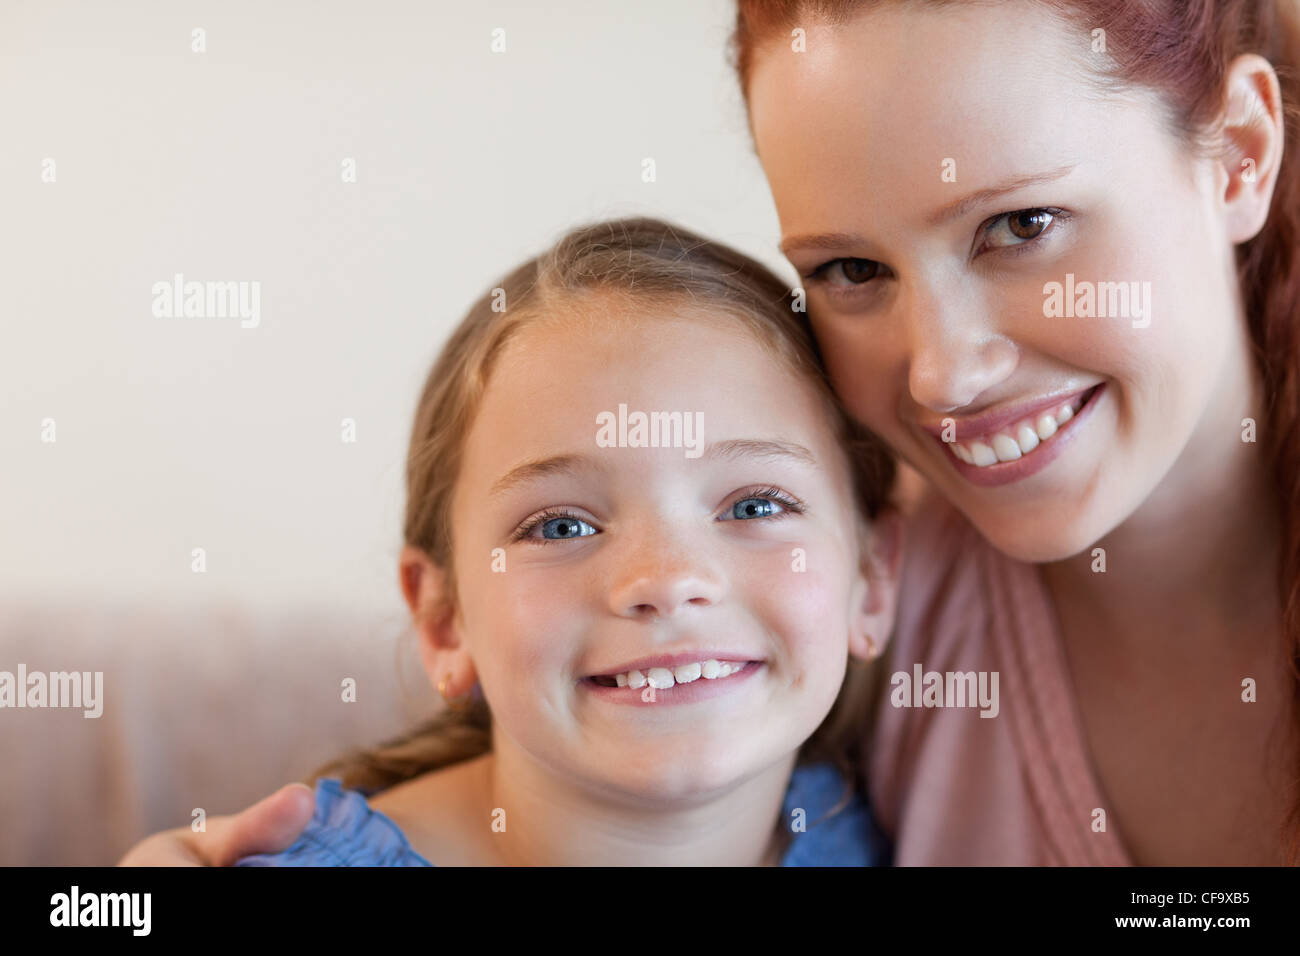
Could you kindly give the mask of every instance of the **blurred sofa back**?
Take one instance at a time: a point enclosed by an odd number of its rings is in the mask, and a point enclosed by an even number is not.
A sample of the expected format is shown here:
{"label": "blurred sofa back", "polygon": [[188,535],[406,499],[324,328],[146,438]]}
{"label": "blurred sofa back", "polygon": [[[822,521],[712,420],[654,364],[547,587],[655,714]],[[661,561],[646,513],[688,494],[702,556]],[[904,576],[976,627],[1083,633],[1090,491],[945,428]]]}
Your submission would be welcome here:
{"label": "blurred sofa back", "polygon": [[[405,608],[388,615],[318,607],[261,609],[229,603],[195,609],[142,605],[57,607],[8,601],[0,607],[0,672],[75,672],[103,672],[102,715],[87,718],[82,708],[0,708],[0,865],[111,865],[144,834],[190,824],[196,807],[210,816],[236,811],[353,746],[378,743],[433,713],[440,702],[420,667]],[[355,679],[355,702],[344,702],[344,680]]]}

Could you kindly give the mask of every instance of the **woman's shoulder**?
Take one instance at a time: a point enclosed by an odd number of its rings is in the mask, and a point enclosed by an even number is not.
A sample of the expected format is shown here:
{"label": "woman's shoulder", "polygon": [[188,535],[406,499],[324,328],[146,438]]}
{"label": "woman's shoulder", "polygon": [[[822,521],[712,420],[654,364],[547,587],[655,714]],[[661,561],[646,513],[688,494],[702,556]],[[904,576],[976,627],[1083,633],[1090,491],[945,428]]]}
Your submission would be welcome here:
{"label": "woman's shoulder", "polygon": [[929,490],[908,510],[904,520],[903,556],[899,585],[898,618],[894,636],[895,650],[911,653],[911,648],[896,646],[951,635],[954,630],[980,630],[989,597],[985,578],[1009,560],[991,546],[963,513],[937,491]]}
{"label": "woman's shoulder", "polygon": [[337,778],[323,778],[317,781],[315,789],[315,810],[311,820],[294,844],[279,853],[248,856],[238,861],[236,866],[381,866],[416,867],[433,865],[413,848],[400,828],[389,817],[373,808],[362,791],[344,788]]}

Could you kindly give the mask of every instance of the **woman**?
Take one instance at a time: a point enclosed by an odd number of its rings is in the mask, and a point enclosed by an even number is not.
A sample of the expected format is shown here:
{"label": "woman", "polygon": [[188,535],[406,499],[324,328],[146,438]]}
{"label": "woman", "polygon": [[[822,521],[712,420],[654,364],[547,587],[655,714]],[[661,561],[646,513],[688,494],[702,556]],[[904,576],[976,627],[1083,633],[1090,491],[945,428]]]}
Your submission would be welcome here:
{"label": "woman", "polygon": [[[896,846],[896,863],[1273,864],[1297,860],[1297,649],[1300,645],[1300,336],[1300,273],[1295,239],[1300,222],[1300,166],[1284,141],[1300,95],[1296,5],[1292,0],[1160,0],[1156,2],[740,2],[734,51],[754,138],[780,214],[783,249],[803,278],[810,321],[836,388],[851,411],[927,479],[932,490],[912,516],[891,669],[896,675],[873,736],[872,800]],[[286,846],[310,813],[309,795],[289,787],[238,817],[217,821],[205,839],[177,830],[145,840],[123,862],[157,862],[183,854],[214,862]],[[908,686],[915,675],[998,674],[1002,700],[994,720]]]}
{"label": "woman", "polygon": [[875,740],[874,801],[898,841],[897,862],[1224,864],[1281,863],[1295,848],[1297,581],[1300,454],[1297,444],[1297,160],[1284,154],[1284,99],[1270,58],[1295,66],[1295,4],[1181,0],[1167,3],[741,3],[736,57],[757,149],[776,199],[787,256],[805,278],[810,318],[837,390],[852,412],[928,479],[936,494],[918,512],[894,656],[898,667],[1002,671],[1003,720],[980,721],[961,711],[884,709]]}

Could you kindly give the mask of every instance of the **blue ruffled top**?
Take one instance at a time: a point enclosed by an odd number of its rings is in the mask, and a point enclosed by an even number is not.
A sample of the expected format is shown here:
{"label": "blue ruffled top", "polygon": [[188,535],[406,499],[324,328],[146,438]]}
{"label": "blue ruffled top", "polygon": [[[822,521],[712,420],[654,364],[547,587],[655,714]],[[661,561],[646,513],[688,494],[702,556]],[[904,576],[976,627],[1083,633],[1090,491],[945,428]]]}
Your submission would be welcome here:
{"label": "blue ruffled top", "polygon": [[[295,843],[281,853],[246,856],[236,866],[373,866],[420,867],[435,866],[414,850],[396,823],[368,805],[366,791],[344,789],[336,778],[321,778],[316,784],[314,817]],[[795,767],[783,804],[783,819],[790,821],[796,809],[803,808],[805,832],[796,832],[781,861],[781,866],[876,866],[889,864],[888,841],[876,825],[867,806],[855,790],[850,801],[834,817],[819,819],[841,799],[845,779],[831,763],[815,763]]]}

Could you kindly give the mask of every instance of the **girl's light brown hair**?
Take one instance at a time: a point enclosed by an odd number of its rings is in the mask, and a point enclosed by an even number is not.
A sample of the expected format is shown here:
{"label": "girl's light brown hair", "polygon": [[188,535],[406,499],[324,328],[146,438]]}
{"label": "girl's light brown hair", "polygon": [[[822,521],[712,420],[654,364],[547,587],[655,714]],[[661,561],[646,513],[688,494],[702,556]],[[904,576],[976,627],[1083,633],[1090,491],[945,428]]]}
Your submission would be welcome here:
{"label": "girl's light brown hair", "polygon": [[[1096,79],[1118,88],[1146,88],[1159,94],[1168,108],[1174,132],[1191,152],[1211,154],[1216,133],[1215,118],[1223,108],[1227,67],[1240,54],[1256,53],[1270,61],[1278,75],[1284,108],[1285,146],[1268,219],[1259,234],[1236,248],[1238,276],[1257,364],[1261,372],[1267,401],[1260,430],[1263,448],[1270,461],[1284,532],[1276,579],[1283,611],[1282,628],[1295,680],[1291,697],[1295,733],[1300,737],[1300,244],[1300,26],[1300,0],[1027,0],[1049,8],[1089,37],[1095,27],[1105,28],[1110,67]],[[768,43],[789,42],[791,29],[807,21],[845,23],[888,0],[740,0],[730,46],[734,67],[746,102],[757,49]],[[1291,863],[1300,862],[1300,751],[1293,769],[1294,795],[1288,820],[1280,822]],[[954,0],[906,0],[933,6]]]}
{"label": "girl's light brown hair", "polygon": [[[465,442],[501,348],[525,326],[565,312],[596,295],[606,302],[664,308],[680,302],[733,318],[781,362],[814,385],[822,397],[830,424],[849,460],[864,553],[869,545],[867,523],[887,507],[896,469],[882,442],[843,415],[832,394],[814,340],[800,317],[794,292],[760,263],[731,248],[674,225],[647,217],[593,223],[568,233],[546,252],[513,271],[475,303],[448,339],[427,378],[417,405],[406,465],[407,503],[403,530],[405,543],[423,551],[447,574],[446,594],[456,593],[451,534],[451,506]],[[464,711],[445,710],[403,736],[372,749],[353,752],[318,769],[306,781],[337,775],[344,786],[373,791],[488,752],[491,746],[491,715],[487,703],[476,695]],[[863,779],[858,744],[866,732],[878,683],[874,669],[852,661],[834,707],[800,752],[800,761],[829,760],[839,767],[848,783],[839,809]],[[631,321],[610,307],[608,322]],[[435,613],[452,613],[450,602]]]}

